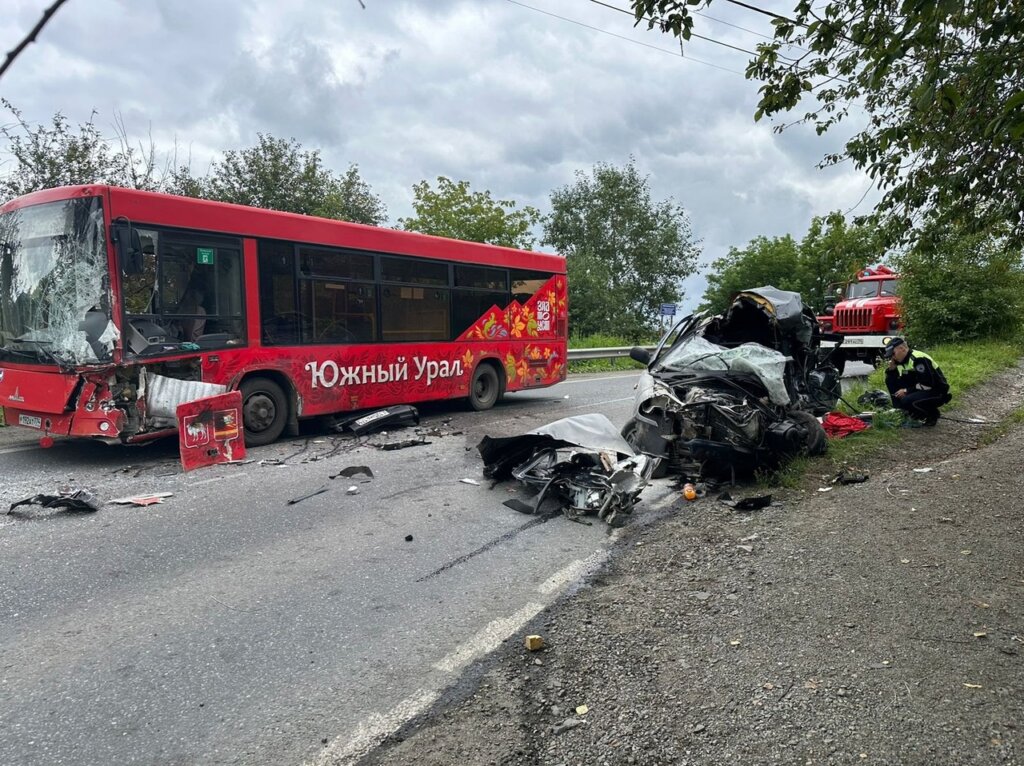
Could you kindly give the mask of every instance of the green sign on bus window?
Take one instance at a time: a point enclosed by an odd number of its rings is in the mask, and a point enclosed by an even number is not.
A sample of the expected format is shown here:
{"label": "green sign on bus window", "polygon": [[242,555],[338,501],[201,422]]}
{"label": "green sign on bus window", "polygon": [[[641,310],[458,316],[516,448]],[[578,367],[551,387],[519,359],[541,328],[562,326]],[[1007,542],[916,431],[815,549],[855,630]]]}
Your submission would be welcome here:
{"label": "green sign on bus window", "polygon": [[196,255],[197,263],[201,265],[213,265],[215,262],[215,250],[212,248],[197,248]]}

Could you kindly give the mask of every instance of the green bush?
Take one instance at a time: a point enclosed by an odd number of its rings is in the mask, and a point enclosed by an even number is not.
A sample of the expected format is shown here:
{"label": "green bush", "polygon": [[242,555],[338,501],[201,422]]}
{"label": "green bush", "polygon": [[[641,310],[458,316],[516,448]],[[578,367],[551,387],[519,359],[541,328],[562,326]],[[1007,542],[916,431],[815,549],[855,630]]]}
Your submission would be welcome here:
{"label": "green bush", "polygon": [[1024,315],[1024,274],[1020,252],[1008,250],[1000,238],[988,235],[966,235],[945,232],[922,241],[922,245],[897,260],[902,276],[900,287],[903,315],[909,337],[917,344],[932,344],[973,340],[983,338],[1013,338],[1020,332]]}

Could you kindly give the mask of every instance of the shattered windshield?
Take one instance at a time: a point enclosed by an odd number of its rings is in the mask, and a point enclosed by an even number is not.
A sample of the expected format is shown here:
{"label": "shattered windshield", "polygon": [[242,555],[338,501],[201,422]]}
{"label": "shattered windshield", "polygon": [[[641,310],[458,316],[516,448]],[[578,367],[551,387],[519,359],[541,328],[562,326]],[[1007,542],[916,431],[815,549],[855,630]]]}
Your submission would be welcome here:
{"label": "shattered windshield", "polygon": [[107,260],[103,229],[102,205],[99,196],[40,204],[0,214],[0,360],[6,360],[67,366],[102,361],[110,358],[118,334],[111,320],[107,292]]}
{"label": "shattered windshield", "polygon": [[745,343],[731,349],[712,343],[697,335],[692,335],[678,343],[659,360],[660,370],[675,371],[728,370],[756,375],[768,391],[770,399],[777,404],[788,404],[789,398],[784,378],[786,364],[789,358],[779,352],[756,343]]}

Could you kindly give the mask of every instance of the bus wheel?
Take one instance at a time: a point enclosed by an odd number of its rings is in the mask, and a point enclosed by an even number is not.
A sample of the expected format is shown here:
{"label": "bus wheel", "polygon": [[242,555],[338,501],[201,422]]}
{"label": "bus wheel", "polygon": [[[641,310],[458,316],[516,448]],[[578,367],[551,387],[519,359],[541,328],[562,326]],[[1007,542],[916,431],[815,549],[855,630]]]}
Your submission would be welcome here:
{"label": "bus wheel", "polygon": [[287,397],[281,387],[269,378],[254,377],[244,380],[240,388],[243,402],[242,408],[246,447],[251,447],[267,445],[275,441],[281,434],[286,424],[288,413]]}
{"label": "bus wheel", "polygon": [[501,391],[501,385],[497,371],[491,364],[481,363],[476,369],[473,375],[470,391],[469,402],[472,409],[476,411],[483,411],[492,408],[499,398]]}

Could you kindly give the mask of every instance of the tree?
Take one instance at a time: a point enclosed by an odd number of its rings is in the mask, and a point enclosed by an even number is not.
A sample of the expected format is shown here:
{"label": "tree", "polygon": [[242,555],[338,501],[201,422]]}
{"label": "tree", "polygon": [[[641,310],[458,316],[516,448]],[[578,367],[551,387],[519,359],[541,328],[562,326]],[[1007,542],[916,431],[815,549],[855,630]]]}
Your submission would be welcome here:
{"label": "tree", "polygon": [[734,295],[739,291],[769,285],[785,290],[803,291],[799,246],[790,235],[770,239],[763,236],[756,237],[743,249],[731,247],[727,255],[712,262],[707,278],[708,285],[700,308],[716,313],[721,312],[728,308]]}
{"label": "tree", "polygon": [[840,212],[836,211],[825,216],[813,218],[807,233],[801,241],[799,262],[800,290],[806,303],[818,309],[823,308],[823,299],[833,283],[846,281],[864,266],[884,261],[885,250],[875,229],[867,224],[851,225]]}
{"label": "tree", "polygon": [[701,307],[714,312],[725,311],[736,291],[768,285],[782,289],[800,292],[806,305],[821,309],[824,297],[830,284],[845,281],[864,265],[880,262],[884,253],[871,227],[849,225],[841,213],[834,212],[825,217],[815,217],[803,239],[798,244],[791,235],[772,238],[756,237],[743,249],[732,247],[726,256],[713,262],[707,278],[708,284]]}
{"label": "tree", "polygon": [[270,209],[376,225],[386,222],[386,207],[359,176],[357,166],[351,165],[345,176],[338,178],[325,168],[318,150],[304,150],[294,138],[286,140],[259,133],[256,145],[245,149],[226,151],[222,160],[214,165],[209,178],[194,187],[187,171],[177,179],[181,187],[203,191],[206,197],[222,201]]}
{"label": "tree", "polygon": [[[790,16],[761,11],[772,18],[773,40],[759,45],[757,54],[748,64],[746,77],[763,82],[755,119],[791,111],[810,98],[817,101],[797,122],[812,123],[820,135],[841,123],[855,103],[868,113],[867,127],[851,135],[842,152],[825,156],[822,165],[851,159],[857,168],[865,169],[885,193],[875,212],[890,242],[915,240],[931,225],[955,225],[963,232],[986,232],[1001,223],[1012,242],[1024,242],[1024,75],[1024,0],[936,0],[932,2],[894,3],[883,0],[828,0],[817,5],[810,0],[796,0]],[[694,12],[710,5],[713,0],[631,0],[636,19],[688,41],[694,26]]]}
{"label": "tree", "polygon": [[15,119],[14,124],[0,128],[0,133],[7,142],[7,151],[13,158],[13,169],[0,180],[0,195],[3,201],[42,189],[65,185],[79,185],[99,183],[133,186],[152,176],[152,168],[139,167],[140,156],[125,143],[115,150],[102,135],[93,121],[96,113],[75,129],[59,111],[54,115],[49,125],[33,125],[26,121],[20,111],[4,98],[0,103]]}
{"label": "tree", "polygon": [[539,211],[529,205],[517,210],[514,201],[493,199],[489,191],[471,193],[468,181],[455,181],[439,175],[436,190],[425,180],[413,186],[415,218],[399,219],[399,228],[409,231],[530,250],[536,243],[531,230],[541,219]]}
{"label": "tree", "polygon": [[943,227],[934,227],[926,232],[919,245],[896,261],[901,273],[900,290],[902,314],[910,336],[915,343],[930,344],[949,341],[962,341],[993,336],[1013,337],[1024,325],[1024,267],[1020,251],[1008,247],[1006,237],[960,231]]}
{"label": "tree", "polygon": [[577,171],[576,182],[551,192],[552,211],[544,226],[544,242],[566,256],[570,297],[570,329],[575,335],[615,334],[638,340],[653,333],[659,305],[681,300],[681,281],[693,272],[700,249],[693,236],[686,212],[671,200],[652,202],[648,179],[640,176],[632,159],[623,169],[599,162],[589,176]]}

